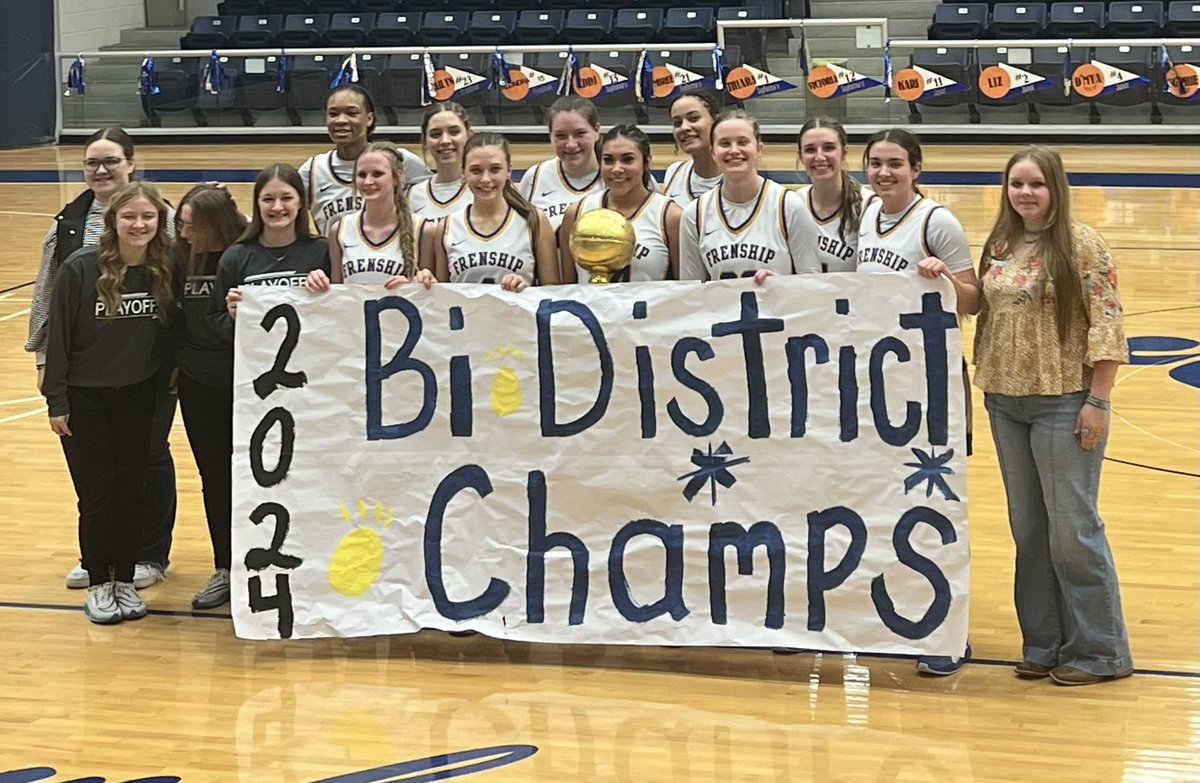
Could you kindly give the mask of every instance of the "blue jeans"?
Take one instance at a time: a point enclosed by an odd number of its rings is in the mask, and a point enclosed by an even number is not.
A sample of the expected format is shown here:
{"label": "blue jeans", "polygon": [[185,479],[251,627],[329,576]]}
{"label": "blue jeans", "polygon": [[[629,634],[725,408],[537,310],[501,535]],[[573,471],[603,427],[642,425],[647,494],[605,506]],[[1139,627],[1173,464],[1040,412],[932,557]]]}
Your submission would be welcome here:
{"label": "blue jeans", "polygon": [[1015,605],[1022,634],[1024,660],[1051,666],[1066,665],[1100,676],[1126,673],[1133,668],[1122,610],[1117,575],[1097,505],[1099,480],[1106,440],[1091,451],[1083,450],[1073,429],[1087,392],[1061,395],[1016,397],[988,393],[985,399],[1007,498],[1010,525],[1016,546]]}
{"label": "blue jeans", "polygon": [[137,562],[154,564],[165,571],[168,566],[176,514],[176,501],[175,468],[169,446],[169,436],[175,416],[177,402],[176,397],[168,392],[164,383],[156,395],[145,481],[145,515]]}

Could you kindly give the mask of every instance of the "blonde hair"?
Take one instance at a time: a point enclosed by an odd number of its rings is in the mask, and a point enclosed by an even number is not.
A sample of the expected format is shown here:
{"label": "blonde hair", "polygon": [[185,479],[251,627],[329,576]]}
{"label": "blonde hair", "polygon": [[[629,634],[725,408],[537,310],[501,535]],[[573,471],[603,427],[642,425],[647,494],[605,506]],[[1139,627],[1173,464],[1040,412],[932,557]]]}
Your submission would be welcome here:
{"label": "blonde hair", "polygon": [[117,213],[126,205],[142,197],[154,206],[158,214],[156,234],[150,241],[146,251],[144,266],[151,279],[152,293],[157,306],[157,318],[166,321],[175,302],[171,245],[167,230],[169,206],[155,187],[143,181],[133,181],[118,189],[113,195],[104,214],[104,228],[99,241],[97,293],[107,313],[118,313],[121,303],[121,291],[128,267],[122,258],[115,223]]}
{"label": "blonde hair", "polygon": [[[376,141],[368,144],[357,160],[367,153],[380,153],[390,161],[393,178],[393,205],[395,209],[400,246],[404,263],[404,275],[410,277],[414,276],[417,265],[417,253],[415,227],[411,207],[405,193],[403,156],[399,148],[394,143],[383,141]],[[355,172],[358,166],[356,161]]]}
{"label": "blonde hair", "polygon": [[1074,259],[1074,237],[1071,218],[1069,185],[1062,159],[1056,151],[1036,144],[1020,149],[1010,157],[1004,172],[999,211],[993,227],[984,245],[978,273],[981,280],[994,258],[1005,258],[1011,255],[1026,232],[1023,220],[1010,203],[1008,193],[1011,169],[1018,163],[1028,160],[1040,169],[1050,195],[1049,213],[1033,250],[1042,260],[1037,278],[1045,291],[1047,282],[1053,283],[1056,326],[1060,340],[1064,340],[1073,317],[1083,308],[1083,293],[1080,272]]}

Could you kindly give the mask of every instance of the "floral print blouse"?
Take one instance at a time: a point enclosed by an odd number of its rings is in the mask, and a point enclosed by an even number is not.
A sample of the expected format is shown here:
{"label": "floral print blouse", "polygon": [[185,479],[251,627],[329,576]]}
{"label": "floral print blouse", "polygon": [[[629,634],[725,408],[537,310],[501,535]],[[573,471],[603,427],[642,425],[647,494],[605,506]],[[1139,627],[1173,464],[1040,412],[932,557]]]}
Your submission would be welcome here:
{"label": "floral print blouse", "polygon": [[1117,286],[1117,271],[1106,243],[1090,226],[1073,223],[1074,265],[1081,277],[1084,306],[1072,318],[1065,341],[1060,342],[1055,318],[1053,281],[1040,279],[1041,260],[1036,251],[1022,260],[992,258],[981,279],[983,300],[974,342],[975,384],[986,392],[1015,396],[1058,395],[1091,389],[1092,365],[1098,361],[1128,362],[1128,353]]}

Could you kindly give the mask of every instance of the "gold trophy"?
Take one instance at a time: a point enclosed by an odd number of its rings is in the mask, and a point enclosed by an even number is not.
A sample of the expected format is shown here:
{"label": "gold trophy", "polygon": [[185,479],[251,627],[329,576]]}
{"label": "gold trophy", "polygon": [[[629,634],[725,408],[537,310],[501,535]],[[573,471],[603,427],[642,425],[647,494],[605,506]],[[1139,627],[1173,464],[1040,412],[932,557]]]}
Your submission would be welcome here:
{"label": "gold trophy", "polygon": [[635,234],[632,224],[620,213],[611,209],[601,208],[584,213],[574,223],[569,239],[569,246],[577,264],[590,273],[589,283],[594,284],[610,283],[612,274],[629,266],[635,249]]}

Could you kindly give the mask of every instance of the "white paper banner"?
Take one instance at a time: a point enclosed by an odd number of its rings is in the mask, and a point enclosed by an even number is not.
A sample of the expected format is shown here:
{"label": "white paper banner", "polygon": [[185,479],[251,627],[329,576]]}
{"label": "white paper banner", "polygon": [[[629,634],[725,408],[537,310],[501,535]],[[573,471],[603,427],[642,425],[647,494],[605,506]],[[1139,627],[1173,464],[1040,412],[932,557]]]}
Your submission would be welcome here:
{"label": "white paper banner", "polygon": [[474,629],[495,637],[552,642],[766,646],[959,655],[966,642],[969,579],[960,338],[950,285],[907,276],[844,274],[702,284],[662,283],[534,288],[516,295],[485,285],[406,286],[391,295],[378,287],[343,286],[319,297],[294,289],[247,288],[236,327],[233,611],[237,635],[254,639],[407,633],[423,628]]}

